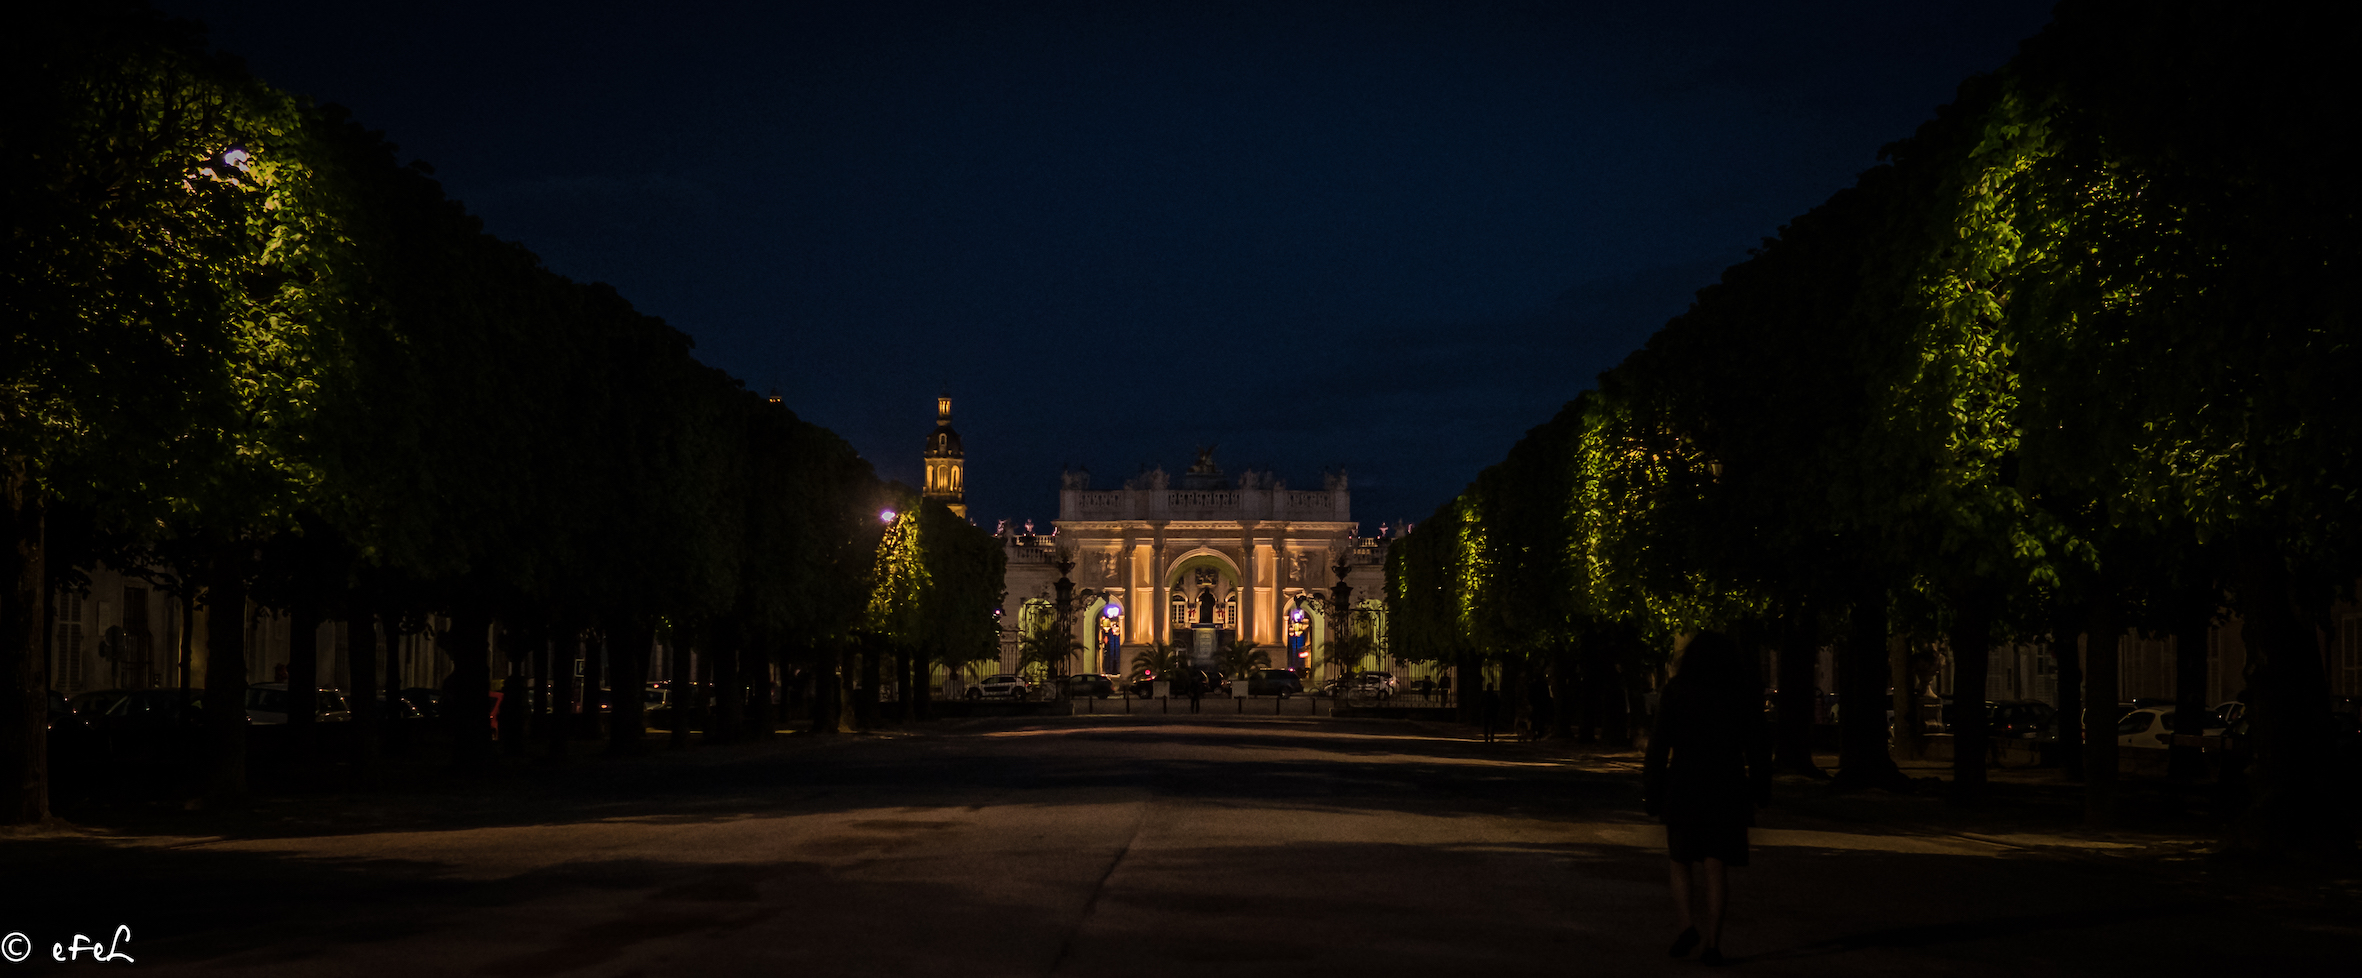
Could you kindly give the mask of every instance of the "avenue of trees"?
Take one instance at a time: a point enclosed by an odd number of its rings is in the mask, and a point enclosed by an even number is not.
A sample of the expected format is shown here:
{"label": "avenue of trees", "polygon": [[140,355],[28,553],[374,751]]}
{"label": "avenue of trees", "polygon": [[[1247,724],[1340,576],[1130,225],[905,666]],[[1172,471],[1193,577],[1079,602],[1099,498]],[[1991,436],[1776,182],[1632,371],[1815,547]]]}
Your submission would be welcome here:
{"label": "avenue of trees", "polygon": [[[47,599],[86,584],[77,567],[137,568],[205,614],[202,659],[208,794],[226,800],[243,794],[248,603],[293,617],[297,727],[311,712],[313,629],[324,620],[349,622],[356,761],[376,750],[381,644],[430,627],[453,666],[446,703],[489,702],[495,660],[512,663],[509,680],[550,685],[502,707],[548,711],[583,694],[568,664],[587,658],[586,688],[614,687],[613,749],[638,748],[649,651],[660,631],[673,649],[698,648],[712,680],[725,694],[714,706],[708,735],[768,732],[771,664],[814,677],[817,727],[836,729],[853,675],[874,692],[880,670],[971,658],[993,643],[1001,556],[990,535],[878,478],[844,441],[691,357],[691,339],[600,285],[568,281],[521,247],[492,238],[428,173],[343,113],[275,91],[205,44],[199,29],[128,3],[55,4],[19,12],[5,35],[0,144],[10,159],[0,302],[11,325],[0,351],[0,450],[8,539],[0,586],[0,822],[46,819]],[[491,745],[483,712],[448,708],[456,768],[477,765]],[[574,722],[542,722],[557,752]]]}
{"label": "avenue of trees", "polygon": [[[2349,848],[2348,786],[2330,759],[2329,607],[2362,569],[2362,328],[2354,320],[2362,230],[2345,148],[2362,140],[2342,66],[2358,37],[2347,20],[2298,5],[2069,0],[2003,70],[1964,82],[1955,100],[1846,189],[1783,228],[1624,361],[1392,549],[1389,595],[1397,655],[1500,665],[1514,704],[1524,683],[1550,682],[1576,728],[1615,723],[1641,672],[1662,666],[1679,632],[1717,627],[1779,654],[1779,752],[1786,766],[1809,770],[1815,649],[1838,647],[1841,778],[1870,785],[1897,781],[1885,727],[1895,635],[1939,639],[1956,651],[1956,688],[1973,703],[1986,685],[1984,649],[2011,638],[2058,642],[2066,766],[2086,781],[2089,818],[2104,824],[2114,805],[2117,637],[2129,628],[2180,638],[2180,732],[2198,734],[2208,627],[2238,621],[2253,746],[2250,804],[2231,829],[2234,849],[2272,854]],[[1972,803],[1984,787],[1985,717],[1956,710],[1954,792]]]}

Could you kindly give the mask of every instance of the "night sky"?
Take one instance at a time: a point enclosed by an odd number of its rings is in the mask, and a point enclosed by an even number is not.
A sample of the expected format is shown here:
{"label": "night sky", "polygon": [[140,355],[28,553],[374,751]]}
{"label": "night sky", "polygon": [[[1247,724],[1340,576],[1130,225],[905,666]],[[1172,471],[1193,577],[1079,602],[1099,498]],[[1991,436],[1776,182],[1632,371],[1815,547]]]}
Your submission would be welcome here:
{"label": "night sky", "polygon": [[164,1],[280,88],[349,108],[435,172],[498,236],[523,242],[561,274],[604,282],[695,338],[699,356],[848,438],[886,476],[914,485],[938,390],[953,393],[975,521],[1054,519],[1060,466],[1086,465],[1106,489],[1153,462],[1177,474],[1204,443],[1231,473],[1251,465],[1316,488],[1326,467],[1348,468],[1363,526],[1423,517],[1626,354],[1750,247],[1872,166],[1879,146],[1907,135],[1970,74],[1995,68],[2048,19],[2048,2],[1736,4],[1083,3],[499,4]]}

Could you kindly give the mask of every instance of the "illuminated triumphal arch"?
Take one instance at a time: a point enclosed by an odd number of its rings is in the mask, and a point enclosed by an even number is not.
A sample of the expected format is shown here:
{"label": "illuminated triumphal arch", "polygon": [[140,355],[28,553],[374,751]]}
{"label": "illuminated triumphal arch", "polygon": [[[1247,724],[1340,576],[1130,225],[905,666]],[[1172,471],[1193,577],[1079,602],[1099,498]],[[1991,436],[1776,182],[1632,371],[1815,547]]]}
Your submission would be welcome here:
{"label": "illuminated triumphal arch", "polygon": [[1293,489],[1269,474],[1250,470],[1226,477],[1206,448],[1176,486],[1161,468],[1148,470],[1115,489],[1093,489],[1087,472],[1068,472],[1062,483],[1058,519],[1049,535],[1002,530],[1008,561],[1004,609],[1004,668],[1015,668],[1018,636],[1025,624],[1052,613],[1062,558],[1071,563],[1073,637],[1085,651],[1065,671],[1125,673],[1136,652],[1157,642],[1174,647],[1202,667],[1212,668],[1222,646],[1248,640],[1269,651],[1274,667],[1303,668],[1305,652],[1325,640],[1327,607],[1341,560],[1354,596],[1375,599],[1383,592],[1384,539],[1358,537],[1345,476],[1331,474],[1320,489]]}

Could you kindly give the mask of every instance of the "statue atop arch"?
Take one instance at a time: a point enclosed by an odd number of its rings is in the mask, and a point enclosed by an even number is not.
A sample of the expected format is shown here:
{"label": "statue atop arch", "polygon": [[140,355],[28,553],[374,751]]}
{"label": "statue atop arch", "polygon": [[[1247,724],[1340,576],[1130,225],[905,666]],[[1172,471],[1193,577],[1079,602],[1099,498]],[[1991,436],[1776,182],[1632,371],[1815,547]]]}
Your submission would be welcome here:
{"label": "statue atop arch", "polygon": [[1206,475],[1221,475],[1221,470],[1212,459],[1218,445],[1204,445],[1196,448],[1196,461],[1188,470],[1189,474]]}

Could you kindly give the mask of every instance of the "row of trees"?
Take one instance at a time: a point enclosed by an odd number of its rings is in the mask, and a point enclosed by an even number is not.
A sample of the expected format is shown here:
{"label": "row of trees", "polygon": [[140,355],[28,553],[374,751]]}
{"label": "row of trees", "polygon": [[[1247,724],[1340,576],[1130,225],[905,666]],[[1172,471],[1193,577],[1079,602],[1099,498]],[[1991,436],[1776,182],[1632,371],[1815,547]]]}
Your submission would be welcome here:
{"label": "row of trees", "polygon": [[[9,822],[46,818],[46,597],[93,563],[146,569],[208,610],[204,679],[211,794],[231,798],[244,792],[245,617],[249,601],[292,614],[301,643],[322,619],[381,624],[387,636],[433,622],[454,669],[446,691],[459,704],[486,695],[495,634],[543,650],[604,638],[614,687],[617,749],[638,744],[647,653],[660,624],[726,667],[734,687],[781,657],[816,668],[829,697],[846,662],[873,677],[881,659],[945,658],[991,642],[1001,569],[990,536],[880,480],[844,441],[691,357],[691,340],[600,285],[567,281],[522,248],[493,238],[416,163],[333,107],[313,106],[271,88],[205,45],[199,29],[129,3],[89,3],[27,11],[8,31],[0,143],[16,162],[6,182],[5,310],[13,328],[0,351],[0,440],[9,543],[0,571],[0,780]],[[376,703],[374,647],[355,629],[351,694],[367,730]],[[452,708],[458,765],[475,764],[489,737],[480,713]],[[298,654],[292,681],[306,715],[312,657]]]}
{"label": "row of trees", "polygon": [[[2352,285],[2362,268],[2362,216],[2340,152],[2362,134],[2337,66],[2353,26],[2300,6],[2069,0],[2003,70],[1965,82],[1956,99],[1849,188],[1782,229],[1628,358],[1393,549],[1389,574],[1396,645],[1433,657],[1497,657],[1514,677],[1547,671],[1569,696],[1663,662],[1675,633],[1714,626],[1780,652],[1780,756],[1809,769],[1814,650],[1832,639],[1839,649],[1842,778],[1873,784],[1896,780],[1885,728],[1892,636],[1911,633],[1977,652],[2011,636],[2058,641],[2062,714],[2094,732],[2077,758],[2072,722],[2062,745],[2087,784],[2091,819],[2108,819],[2115,773],[2116,638],[2130,627],[2182,637],[2182,726],[2197,734],[2207,627],[2236,615],[2246,650],[2257,789],[2232,841],[2257,852],[2343,848],[2351,843],[2327,749],[2331,701],[2323,664],[2331,601],[2362,572],[2362,385]],[[1957,793],[1972,801],[1984,785],[1985,718],[1970,709],[1956,716]],[[1956,687],[1973,700],[1985,686],[1986,656],[1959,654]]]}

